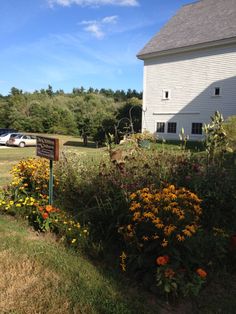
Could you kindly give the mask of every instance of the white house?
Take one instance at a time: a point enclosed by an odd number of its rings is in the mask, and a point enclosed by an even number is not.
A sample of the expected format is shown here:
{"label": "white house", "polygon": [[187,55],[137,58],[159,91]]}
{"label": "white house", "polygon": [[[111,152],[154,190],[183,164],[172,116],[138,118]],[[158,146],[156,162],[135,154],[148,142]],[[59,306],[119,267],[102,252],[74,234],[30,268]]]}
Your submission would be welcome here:
{"label": "white house", "polygon": [[136,56],[144,62],[143,106],[142,129],[155,133],[161,138],[178,140],[182,127],[192,140],[199,140],[203,137],[202,126],[210,121],[210,117],[218,110],[223,114],[224,118],[236,114],[236,0],[202,0],[182,7],[177,13],[146,45]]}

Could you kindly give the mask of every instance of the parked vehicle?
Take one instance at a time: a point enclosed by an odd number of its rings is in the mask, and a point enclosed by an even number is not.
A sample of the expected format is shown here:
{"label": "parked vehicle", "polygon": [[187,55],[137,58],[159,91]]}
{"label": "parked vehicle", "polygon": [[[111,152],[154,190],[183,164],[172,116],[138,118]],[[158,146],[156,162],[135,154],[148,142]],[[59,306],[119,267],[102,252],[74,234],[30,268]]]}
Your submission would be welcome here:
{"label": "parked vehicle", "polygon": [[30,135],[18,134],[18,135],[14,137],[9,139],[7,143],[8,146],[17,146],[22,148],[26,146],[36,146],[36,136],[32,135]]}
{"label": "parked vehicle", "polygon": [[0,145],[6,145],[10,138],[12,138],[18,135],[20,133],[7,133],[0,135]]}
{"label": "parked vehicle", "polygon": [[0,136],[3,134],[12,133],[16,133],[18,132],[14,129],[6,128],[0,128]]}

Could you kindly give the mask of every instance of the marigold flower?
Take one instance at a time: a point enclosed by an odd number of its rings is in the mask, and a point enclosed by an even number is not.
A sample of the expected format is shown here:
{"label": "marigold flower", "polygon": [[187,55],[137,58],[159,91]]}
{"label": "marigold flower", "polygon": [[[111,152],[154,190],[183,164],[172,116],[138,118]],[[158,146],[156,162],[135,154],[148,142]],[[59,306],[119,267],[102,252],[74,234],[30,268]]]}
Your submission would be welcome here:
{"label": "marigold flower", "polygon": [[166,265],[169,261],[169,256],[167,255],[163,255],[165,256],[160,256],[156,259],[156,263],[159,265]]}
{"label": "marigold flower", "polygon": [[201,268],[198,268],[196,271],[197,274],[203,279],[205,279],[207,275],[207,272]]}
{"label": "marigold flower", "polygon": [[43,213],[42,215],[43,219],[47,219],[49,217],[48,213]]}
{"label": "marigold flower", "polygon": [[47,212],[51,212],[53,209],[54,208],[50,205],[46,205],[45,209],[46,209]]}

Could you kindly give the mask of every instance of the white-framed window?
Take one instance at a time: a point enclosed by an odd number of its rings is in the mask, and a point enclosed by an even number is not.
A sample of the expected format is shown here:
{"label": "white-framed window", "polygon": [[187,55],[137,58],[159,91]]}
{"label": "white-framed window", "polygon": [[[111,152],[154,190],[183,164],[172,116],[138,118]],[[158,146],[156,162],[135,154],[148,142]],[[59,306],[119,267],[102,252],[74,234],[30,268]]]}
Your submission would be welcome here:
{"label": "white-framed window", "polygon": [[194,135],[201,135],[202,133],[202,125],[203,127],[202,123],[192,123],[192,132],[190,132]]}
{"label": "white-framed window", "polygon": [[177,127],[177,123],[175,122],[169,122],[168,125],[167,129],[167,133],[176,133]]}
{"label": "white-framed window", "polygon": [[163,122],[157,122],[156,132],[159,133],[164,133],[165,131],[165,123]]}
{"label": "white-framed window", "polygon": [[217,97],[221,96],[222,91],[221,88],[222,87],[217,87],[217,86],[213,88],[213,92],[212,96]]}
{"label": "white-framed window", "polygon": [[171,96],[171,91],[168,89],[163,89],[162,92],[162,99],[165,100],[169,100]]}

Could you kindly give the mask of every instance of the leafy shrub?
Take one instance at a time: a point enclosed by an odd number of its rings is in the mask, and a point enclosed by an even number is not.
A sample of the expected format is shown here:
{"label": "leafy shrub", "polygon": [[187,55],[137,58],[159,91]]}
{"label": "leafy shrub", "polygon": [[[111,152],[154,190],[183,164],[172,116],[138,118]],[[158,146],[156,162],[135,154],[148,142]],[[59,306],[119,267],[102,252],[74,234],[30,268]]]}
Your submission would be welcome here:
{"label": "leafy shrub", "polygon": [[59,205],[64,207],[78,217],[78,219],[86,224],[91,223],[91,236],[94,241],[102,242],[110,251],[111,246],[116,247],[121,242],[121,238],[117,231],[118,226],[127,222],[128,212],[128,197],[130,193],[149,185],[153,185],[159,187],[165,182],[169,181],[171,170],[173,166],[173,156],[165,152],[159,152],[155,149],[145,150],[141,149],[136,146],[131,145],[124,148],[120,148],[113,150],[110,156],[106,155],[99,161],[82,160],[81,155],[64,156],[58,165],[56,172],[57,177],[60,177],[60,185],[58,186],[57,197]]}
{"label": "leafy shrub", "polygon": [[[214,115],[214,116],[211,117],[211,123],[206,125],[204,125],[203,130],[205,134],[205,145],[209,163],[213,163],[217,161],[221,163],[225,153],[226,153],[228,146],[228,140],[225,129],[223,124],[224,120],[222,114],[220,114],[217,110]],[[218,158],[216,160],[216,154],[218,154]]]}
{"label": "leafy shrub", "polygon": [[236,116],[230,116],[224,123],[224,128],[226,132],[228,141],[229,141],[229,145],[235,152],[236,148]]}

